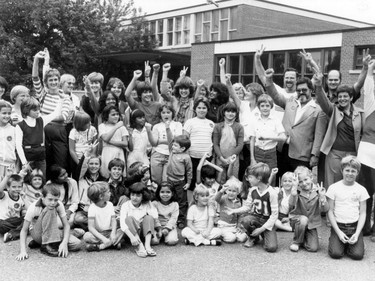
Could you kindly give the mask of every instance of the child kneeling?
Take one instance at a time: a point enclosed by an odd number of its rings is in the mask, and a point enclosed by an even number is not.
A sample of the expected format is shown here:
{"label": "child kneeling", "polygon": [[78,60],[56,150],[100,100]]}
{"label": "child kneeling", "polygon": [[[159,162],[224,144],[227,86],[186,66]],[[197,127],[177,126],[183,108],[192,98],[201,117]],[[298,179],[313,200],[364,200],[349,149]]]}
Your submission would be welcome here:
{"label": "child kneeling", "polygon": [[335,259],[343,257],[345,253],[351,258],[355,260],[361,260],[364,255],[364,246],[362,230],[365,222],[366,214],[366,200],[370,197],[364,187],[356,182],[356,178],[360,171],[361,163],[353,156],[347,156],[342,159],[341,164],[343,179],[331,185],[326,194],[330,208],[328,213],[328,217],[332,226],[329,240],[328,251],[330,256]]}
{"label": "child kneeling", "polygon": [[111,194],[109,188],[108,183],[104,182],[94,182],[89,188],[87,193],[88,197],[93,203],[89,206],[88,213],[88,226],[89,232],[85,233],[83,238],[87,245],[86,247],[87,251],[99,251],[115,245],[117,249],[121,249],[121,245],[120,241],[123,236],[123,232],[119,229],[117,229],[117,225],[114,206],[109,200]]}
{"label": "child kneeling", "polygon": [[193,193],[193,204],[189,207],[187,215],[187,227],[184,228],[181,233],[182,237],[186,238],[185,243],[194,243],[195,246],[204,245],[221,245],[221,240],[214,240],[221,237],[221,233],[220,229],[214,227],[214,220],[215,210],[209,204],[209,196],[210,194],[208,189],[201,185],[197,185]]}

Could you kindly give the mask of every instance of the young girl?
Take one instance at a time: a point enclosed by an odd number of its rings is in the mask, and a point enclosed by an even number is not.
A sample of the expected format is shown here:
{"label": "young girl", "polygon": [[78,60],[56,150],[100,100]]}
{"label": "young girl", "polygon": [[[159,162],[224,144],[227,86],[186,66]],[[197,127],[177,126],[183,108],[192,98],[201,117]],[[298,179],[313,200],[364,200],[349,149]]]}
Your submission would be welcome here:
{"label": "young girl", "polygon": [[297,186],[297,180],[295,174],[291,172],[287,172],[282,176],[281,181],[281,187],[279,191],[278,199],[279,203],[279,213],[278,218],[275,223],[276,228],[279,229],[286,231],[293,231],[291,226],[289,220],[288,216],[290,211],[289,202],[290,197],[293,186]]}
{"label": "young girl", "polygon": [[130,130],[129,135],[129,148],[128,163],[127,161],[128,167],[133,163],[138,161],[144,163],[145,165],[149,165],[149,160],[147,156],[147,147],[149,143],[147,133],[145,126],[145,115],[143,111],[136,109],[131,113],[130,118],[130,127],[134,130]]}
{"label": "young girl", "polygon": [[15,128],[10,123],[12,107],[9,103],[3,100],[0,100],[0,148],[1,146],[0,153],[0,181],[6,174],[7,167],[11,166],[15,166],[16,162],[16,140],[15,136],[16,136]]}
{"label": "young girl", "polygon": [[[99,137],[103,142],[102,156],[101,175],[107,178],[109,177],[108,165],[111,160],[115,158],[118,158],[125,162],[125,158],[124,149],[126,149],[128,145],[128,133],[127,129],[123,126],[123,122],[120,119],[118,108],[112,105],[109,105],[104,108],[102,115],[103,123],[99,125]],[[126,176],[126,169],[124,169],[123,175]]]}
{"label": "young girl", "polygon": [[167,133],[166,128],[168,122],[171,134],[170,139],[173,139],[174,137],[182,134],[182,123],[173,121],[175,113],[174,109],[170,106],[166,105],[162,105],[159,110],[160,118],[162,121],[154,126],[151,131],[150,126],[146,126],[146,128],[150,144],[154,147],[151,156],[151,172],[152,180],[159,184],[166,179],[166,173],[169,156],[169,145],[167,137]]}
{"label": "young girl", "polygon": [[92,71],[84,80],[85,84],[85,88],[87,92],[87,97],[86,95],[82,96],[81,102],[81,106],[84,111],[90,115],[91,119],[91,123],[96,125],[97,127],[97,121],[95,117],[95,113],[94,109],[93,100],[89,97],[91,92],[93,96],[96,101],[98,101],[101,96],[103,92],[102,90],[102,86],[104,81],[104,77],[101,73],[93,72]]}
{"label": "young girl", "polygon": [[244,131],[243,126],[236,121],[238,114],[238,109],[234,103],[228,103],[222,108],[223,117],[220,118],[221,123],[216,124],[214,130],[213,137],[214,147],[216,155],[216,164],[224,169],[221,181],[224,182],[228,177],[227,172],[230,161],[230,158],[234,155],[236,155],[236,159],[233,166],[232,174],[238,178],[239,166],[239,155],[242,150],[243,146],[244,136]]}
{"label": "young girl", "polygon": [[31,98],[24,100],[21,105],[21,110],[24,120],[17,124],[16,129],[16,147],[18,155],[23,166],[30,166],[32,169],[37,168],[41,169],[44,175],[46,175],[46,154],[44,130],[45,126],[59,116],[60,116],[62,104],[62,98],[55,110],[51,114],[40,117],[40,104],[35,98],[31,97]]}
{"label": "young girl", "polygon": [[72,172],[72,178],[77,181],[79,178],[79,171],[77,171],[77,166],[82,157],[84,153],[88,148],[90,144],[94,142],[97,136],[97,131],[95,127],[91,126],[91,120],[90,116],[86,113],[82,111],[77,111],[74,117],[73,124],[74,128],[70,131],[69,138],[69,149],[71,158],[73,163],[71,168]]}
{"label": "young girl", "polygon": [[29,98],[30,97],[29,93],[30,91],[27,87],[20,85],[16,85],[18,86],[13,87],[10,93],[10,97],[13,104],[12,114],[11,115],[12,123],[14,126],[23,120],[22,114],[21,111],[21,105],[22,101]]}
{"label": "young girl", "polygon": [[77,182],[73,179],[68,177],[68,175],[65,169],[57,165],[52,165],[50,169],[50,180],[47,184],[52,184],[58,187],[60,191],[60,195],[59,200],[64,204],[66,212],[66,217],[71,227],[73,225],[75,213],[78,208],[79,199]]}
{"label": "young girl", "polygon": [[194,189],[193,196],[193,204],[189,207],[187,215],[187,226],[182,230],[181,234],[185,239],[186,244],[190,243],[194,243],[195,246],[204,245],[214,245],[221,246],[221,241],[215,239],[220,237],[221,233],[220,229],[214,227],[214,216],[215,214],[214,209],[208,206],[209,198],[209,191],[205,186],[199,185]]}
{"label": "young girl", "polygon": [[31,204],[35,202],[42,197],[42,190],[45,183],[45,179],[43,173],[40,169],[33,169],[30,174],[26,176],[26,180],[24,181],[23,188],[22,197],[25,204],[26,211],[28,209]]}
{"label": "young girl", "polygon": [[[142,183],[136,183],[131,185],[128,191],[128,196],[130,200],[124,203],[121,208],[120,215],[120,223],[121,229],[129,238],[133,246],[138,246],[136,253],[139,257],[156,256],[156,252],[151,247],[151,238],[155,233],[155,229],[159,232],[160,224],[157,225],[158,219],[158,213],[154,206],[150,202],[150,196],[146,186]],[[141,240],[140,235],[144,236],[144,245]]]}
{"label": "young girl", "polygon": [[106,178],[100,175],[99,171],[101,166],[101,161],[100,157],[96,156],[88,156],[84,155],[84,158],[82,164],[81,173],[82,177],[80,177],[78,185],[79,203],[78,210],[76,213],[74,220],[74,224],[87,231],[88,229],[88,220],[87,216],[88,209],[91,203],[91,201],[88,197],[87,193],[88,189],[94,182],[99,181],[106,181]]}
{"label": "young girl", "polygon": [[155,237],[153,237],[152,242],[154,244],[159,244],[162,237],[164,237],[165,243],[168,245],[176,245],[178,242],[178,237],[177,228],[176,224],[179,213],[179,206],[175,199],[175,191],[173,187],[170,183],[166,182],[162,182],[158,188],[156,192],[156,201],[153,201],[153,204],[158,212],[159,220],[161,227]]}
{"label": "young girl", "polygon": [[106,90],[108,90],[112,93],[118,98],[119,102],[119,109],[122,115],[123,113],[124,115],[126,108],[127,110],[128,105],[126,102],[125,94],[125,90],[126,88],[124,84],[120,79],[115,77],[111,77],[108,82],[106,88]]}
{"label": "young girl", "polygon": [[120,242],[123,235],[120,229],[117,229],[117,224],[115,216],[114,206],[109,200],[111,194],[107,182],[96,182],[90,186],[88,190],[88,198],[93,202],[88,209],[88,226],[89,232],[85,233],[83,238],[86,243],[86,247],[87,251],[98,251],[103,250],[112,246],[116,246],[118,250],[122,248]]}

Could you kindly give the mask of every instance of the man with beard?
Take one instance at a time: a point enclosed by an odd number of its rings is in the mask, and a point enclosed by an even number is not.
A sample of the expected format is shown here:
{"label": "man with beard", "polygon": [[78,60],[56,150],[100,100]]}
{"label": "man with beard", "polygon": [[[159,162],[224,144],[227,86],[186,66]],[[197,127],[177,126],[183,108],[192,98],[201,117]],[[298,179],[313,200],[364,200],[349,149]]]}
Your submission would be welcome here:
{"label": "man with beard", "polygon": [[313,86],[309,78],[301,78],[297,81],[296,86],[297,98],[287,98],[278,92],[273,82],[274,69],[269,69],[265,71],[266,81],[266,91],[274,100],[274,102],[285,110],[285,113],[282,122],[287,136],[287,140],[282,149],[282,158],[284,163],[280,163],[279,168],[282,174],[287,171],[294,171],[297,166],[304,166],[311,168],[318,164],[320,149],[325,134],[326,126],[326,118],[319,105],[316,104],[312,97]]}

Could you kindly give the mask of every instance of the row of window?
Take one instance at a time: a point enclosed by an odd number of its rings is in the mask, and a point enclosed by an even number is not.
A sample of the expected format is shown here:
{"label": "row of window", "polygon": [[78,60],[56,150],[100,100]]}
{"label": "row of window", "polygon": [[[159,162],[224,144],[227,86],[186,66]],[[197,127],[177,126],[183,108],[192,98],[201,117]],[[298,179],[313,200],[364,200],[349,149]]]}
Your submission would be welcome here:
{"label": "row of window", "polygon": [[236,30],[237,26],[237,7],[230,8],[218,9],[211,11],[207,11],[189,15],[179,16],[171,18],[152,21],[149,22],[149,29],[151,38],[157,40],[159,46],[166,46],[183,45],[198,42],[206,42],[233,39],[233,34]]}

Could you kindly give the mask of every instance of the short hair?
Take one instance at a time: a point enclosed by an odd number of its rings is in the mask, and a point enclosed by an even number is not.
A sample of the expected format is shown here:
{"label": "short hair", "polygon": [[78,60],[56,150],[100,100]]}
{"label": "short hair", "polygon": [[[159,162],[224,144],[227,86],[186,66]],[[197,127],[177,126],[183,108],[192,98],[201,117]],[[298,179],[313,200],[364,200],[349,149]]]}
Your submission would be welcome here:
{"label": "short hair", "polygon": [[131,128],[135,128],[136,126],[136,119],[140,117],[145,117],[145,113],[141,110],[139,109],[135,109],[135,110],[131,112],[130,117],[129,123]]}
{"label": "short hair", "polygon": [[281,182],[283,182],[285,178],[292,177],[292,179],[295,175],[295,173],[291,172],[286,172],[282,175],[281,180]]}
{"label": "short hair", "polygon": [[272,98],[267,94],[263,94],[260,96],[259,97],[257,101],[257,107],[259,108],[262,102],[263,103],[269,103],[272,109],[274,105],[274,102]]}
{"label": "short hair", "polygon": [[53,181],[53,183],[57,181],[57,180],[60,176],[62,170],[64,170],[64,168],[57,164],[53,164],[50,168],[50,172],[49,176],[52,183]]}
{"label": "short hair", "polygon": [[160,185],[158,187],[156,191],[155,196],[156,200],[160,202],[161,200],[160,196],[160,192],[163,187],[168,187],[172,193],[172,195],[170,201],[171,202],[177,201],[176,200],[176,191],[173,185],[170,183],[166,181],[162,181]]}
{"label": "short hair", "polygon": [[232,102],[229,102],[219,107],[218,114],[217,113],[218,118],[218,122],[223,122],[225,119],[225,112],[227,111],[231,111],[236,113],[236,117],[235,120],[238,117],[239,113],[238,107]]}
{"label": "short hair", "polygon": [[335,69],[332,69],[328,71],[327,76],[327,80],[328,78],[328,77],[330,73],[330,72],[335,71],[337,71],[339,74],[339,78],[341,82],[342,80],[342,74],[339,70]]}
{"label": "short hair", "polygon": [[46,184],[45,183],[45,178],[43,173],[41,169],[40,169],[37,168],[32,170],[28,177],[29,179],[30,184],[31,184],[32,179],[36,177],[40,177],[42,180],[42,185]]}
{"label": "short hair", "polygon": [[193,193],[193,199],[191,205],[196,205],[197,203],[197,197],[200,195],[204,195],[208,196],[209,195],[209,191],[208,188],[203,185],[197,185],[194,190]]}
{"label": "short hair", "polygon": [[146,203],[149,202],[152,196],[150,192],[145,184],[141,182],[137,182],[139,183],[133,183],[129,188],[127,191],[127,194],[124,194],[129,198],[132,193],[135,194],[142,194],[142,203]]}
{"label": "short hair", "polygon": [[90,73],[87,77],[87,79],[89,79],[91,83],[94,82],[99,82],[102,88],[102,86],[104,81],[104,77],[101,73],[95,72]]}
{"label": "short hair", "polygon": [[10,186],[12,182],[23,182],[23,178],[20,175],[16,174],[12,174],[8,179],[6,185],[7,183],[8,188]]}
{"label": "short hair", "polygon": [[210,108],[210,104],[207,98],[203,97],[199,97],[201,98],[197,98],[194,102],[193,110],[195,111],[199,104],[201,103],[205,104],[205,105],[207,108],[208,111]]}
{"label": "short hair", "polygon": [[20,106],[21,112],[22,117],[25,118],[28,116],[31,110],[38,110],[40,109],[40,105],[39,101],[35,98],[33,97],[28,98],[30,99],[23,100]]}
{"label": "short hair", "polygon": [[254,176],[259,179],[260,177],[260,181],[265,184],[268,184],[269,178],[271,173],[271,169],[269,167],[266,163],[259,162],[256,164],[252,165],[247,168],[246,173],[246,177],[249,177],[250,175]]}
{"label": "short hair", "polygon": [[289,67],[290,68],[286,68],[284,71],[283,76],[285,76],[286,72],[295,72],[296,76],[296,80],[298,77],[298,72],[295,68]]}
{"label": "short hair", "polygon": [[142,94],[145,92],[152,92],[152,87],[150,83],[145,81],[140,81],[136,86],[137,95],[140,102],[142,99]]}
{"label": "short hair", "polygon": [[104,108],[102,114],[102,120],[105,122],[107,122],[109,117],[109,115],[111,111],[111,110],[115,110],[119,115],[120,116],[119,108],[114,105],[109,105],[105,107]]}
{"label": "short hair", "polygon": [[245,88],[246,88],[246,90],[252,93],[256,98],[257,99],[260,95],[265,94],[264,88],[259,83],[253,82],[254,83],[247,84]]}
{"label": "short hair", "polygon": [[214,100],[214,103],[220,105],[227,103],[229,100],[229,93],[228,89],[226,85],[220,82],[213,82],[211,86],[210,87],[210,91],[215,90],[217,93],[217,95]]}
{"label": "short hair", "polygon": [[175,115],[175,111],[173,107],[167,104],[164,104],[159,107],[158,115],[161,121],[162,117],[161,119],[161,113],[163,110],[165,108],[170,111],[172,112],[172,120],[174,119]]}
{"label": "short hair", "polygon": [[176,84],[174,88],[174,95],[176,98],[180,98],[180,95],[179,90],[182,88],[188,88],[189,90],[189,98],[192,98],[195,92],[195,87],[193,82],[191,78],[187,76],[186,76],[177,80]]}
{"label": "short hair", "polygon": [[216,172],[215,168],[212,168],[214,167],[208,165],[204,165],[201,169],[201,176],[202,180],[206,178],[213,179],[211,178],[216,178]]}
{"label": "short hair", "polygon": [[10,103],[4,100],[0,100],[0,112],[2,108],[7,108],[12,109],[12,107]]}
{"label": "short hair", "polygon": [[206,93],[205,97],[207,97],[207,95],[209,92],[209,87],[208,89],[207,85],[203,84],[201,87],[201,90],[203,88],[204,89]]}
{"label": "short hair", "polygon": [[125,166],[125,162],[122,160],[118,158],[115,158],[111,160],[108,164],[108,169],[110,172],[112,168],[115,167],[119,167],[124,171]]}
{"label": "short hair", "polygon": [[312,177],[313,175],[312,171],[308,168],[304,166],[297,166],[297,167],[294,172],[298,177],[299,175],[299,174],[303,173],[307,173],[308,176]]}
{"label": "short hair", "polygon": [[[145,173],[149,170],[149,167],[142,162],[138,161],[137,161],[133,163],[128,167],[127,173],[128,177],[132,177],[136,175],[139,175],[143,177]],[[144,166],[146,168],[142,169],[141,174],[139,171],[139,167],[140,167]]]}
{"label": "short hair", "polygon": [[5,78],[1,76],[0,77],[0,86],[5,89],[4,93],[6,93],[9,87],[9,85]]}
{"label": "short hair", "polygon": [[60,188],[56,185],[52,183],[48,183],[43,187],[42,192],[43,197],[45,197],[49,194],[53,195],[51,196],[59,197],[61,195]]}
{"label": "short hair", "polygon": [[181,146],[179,147],[185,148],[185,152],[186,151],[190,148],[191,144],[191,142],[188,136],[184,135],[178,135],[180,136],[175,136],[173,140],[175,142]]}
{"label": "short hair", "polygon": [[296,86],[303,84],[307,84],[308,88],[311,90],[315,89],[314,88],[313,85],[311,81],[308,77],[302,77],[298,79],[296,83]]}
{"label": "short hair", "polygon": [[336,91],[337,97],[339,93],[343,93],[344,92],[348,93],[349,97],[353,97],[354,95],[354,88],[352,86],[344,85],[340,85],[336,88],[338,89]]}
{"label": "short hair", "polygon": [[111,88],[116,84],[120,85],[121,91],[119,98],[121,99],[122,97],[125,93],[125,89],[126,89],[124,84],[120,79],[115,77],[111,77],[108,82],[106,86],[106,90],[112,91],[111,90]]}
{"label": "short hair", "polygon": [[78,131],[84,131],[87,124],[91,124],[91,117],[86,112],[82,111],[77,111],[74,116],[73,123],[74,128]]}
{"label": "short hair", "polygon": [[241,192],[242,188],[242,182],[238,180],[235,176],[231,176],[226,182],[224,185],[231,186],[229,187],[235,188],[238,194]]}
{"label": "short hair", "polygon": [[74,80],[75,81],[76,81],[75,77],[73,75],[69,74],[63,74],[62,76],[61,74],[60,81],[60,86],[61,86],[66,82],[67,82],[69,78],[73,78]]}
{"label": "short hair", "polygon": [[106,90],[100,97],[98,102],[99,104],[99,112],[101,113],[107,105],[106,106],[106,101],[108,97],[110,94],[114,97],[115,101],[115,106],[118,107],[119,105],[119,99],[115,94],[110,91]]}
{"label": "short hair", "polygon": [[104,194],[108,189],[109,191],[109,184],[106,182],[102,181],[99,181],[92,183],[89,187],[87,191],[87,195],[90,200],[95,203],[99,201],[100,200],[100,196]]}
{"label": "short hair", "polygon": [[359,162],[357,157],[350,155],[349,155],[342,158],[341,163],[341,170],[342,170],[347,167],[350,167],[356,169],[358,172],[359,174],[361,167],[361,163]]}
{"label": "short hair", "polygon": [[22,85],[17,85],[13,87],[10,93],[10,98],[13,103],[14,103],[17,96],[23,93],[28,93],[29,95],[30,90],[26,87]]}
{"label": "short hair", "polygon": [[60,81],[60,73],[57,69],[53,68],[50,69],[45,72],[43,83],[44,82],[45,87],[47,87],[47,83],[48,79],[54,76],[57,76],[59,81]]}

